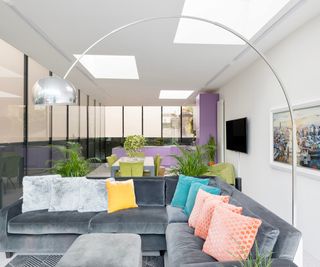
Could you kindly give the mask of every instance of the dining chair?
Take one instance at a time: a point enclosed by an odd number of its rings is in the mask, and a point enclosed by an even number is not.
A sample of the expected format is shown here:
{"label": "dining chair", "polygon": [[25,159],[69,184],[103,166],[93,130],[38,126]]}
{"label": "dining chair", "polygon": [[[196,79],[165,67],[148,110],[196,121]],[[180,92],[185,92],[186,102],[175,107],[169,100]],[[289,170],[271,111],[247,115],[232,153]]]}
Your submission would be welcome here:
{"label": "dining chair", "polygon": [[121,162],[120,160],[119,164],[120,168],[120,176],[123,177],[131,177],[132,175],[132,164],[134,163],[128,162]]}
{"label": "dining chair", "polygon": [[109,167],[113,167],[112,166],[118,159],[117,155],[113,154],[110,156],[106,157]]}
{"label": "dining chair", "polygon": [[144,158],[145,156],[144,152],[136,152],[133,154],[133,158],[134,157]]}
{"label": "dining chair", "polygon": [[134,177],[142,177],[143,175],[144,166],[144,162],[142,161],[137,162],[131,163],[131,176]]}

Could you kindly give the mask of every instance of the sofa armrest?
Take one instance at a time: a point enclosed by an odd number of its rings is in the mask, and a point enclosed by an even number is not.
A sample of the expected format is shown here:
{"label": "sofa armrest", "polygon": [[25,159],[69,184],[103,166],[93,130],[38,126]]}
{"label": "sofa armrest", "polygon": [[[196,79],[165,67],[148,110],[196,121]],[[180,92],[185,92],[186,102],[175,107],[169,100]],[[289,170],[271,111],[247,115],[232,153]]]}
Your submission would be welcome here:
{"label": "sofa armrest", "polygon": [[8,224],[9,220],[22,213],[22,199],[20,199],[18,200],[12,204],[0,210],[0,251],[5,251],[6,247],[7,239],[8,233],[7,235]]}
{"label": "sofa armrest", "polygon": [[[182,267],[241,267],[244,265],[240,262],[234,261],[231,261],[227,262],[214,262],[200,263],[184,264],[180,266]],[[297,265],[292,262],[292,261],[284,259],[274,259],[273,258],[271,267],[297,267]]]}

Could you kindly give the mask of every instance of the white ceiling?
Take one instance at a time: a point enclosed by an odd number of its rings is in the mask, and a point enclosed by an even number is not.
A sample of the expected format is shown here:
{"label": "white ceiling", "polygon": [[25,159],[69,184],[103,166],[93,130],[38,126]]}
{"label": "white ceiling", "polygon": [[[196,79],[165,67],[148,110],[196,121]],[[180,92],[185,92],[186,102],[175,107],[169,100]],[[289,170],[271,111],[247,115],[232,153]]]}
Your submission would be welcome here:
{"label": "white ceiling", "polygon": [[[126,29],[107,39],[92,50],[89,54],[124,55],[135,55],[140,79],[136,80],[110,80],[94,79],[80,64],[72,72],[69,78],[78,88],[95,97],[99,102],[109,105],[178,105],[194,103],[197,91],[205,91],[217,89],[227,82],[244,69],[257,58],[252,51],[243,52],[246,46],[228,45],[174,44],[174,38],[178,23],[177,19],[171,19],[144,23]],[[74,59],[73,54],[79,54],[92,43],[105,34],[120,26],[141,18],[157,16],[172,16],[181,15],[184,1],[180,0],[59,0],[52,1],[45,0],[7,0],[0,3],[0,38],[5,40],[59,75],[63,76]],[[307,21],[319,14],[320,10],[320,0],[302,0],[298,5],[285,10],[255,36],[256,44],[265,51],[270,48],[282,39]],[[168,89],[183,90],[197,90],[188,100],[159,100],[159,91]]]}

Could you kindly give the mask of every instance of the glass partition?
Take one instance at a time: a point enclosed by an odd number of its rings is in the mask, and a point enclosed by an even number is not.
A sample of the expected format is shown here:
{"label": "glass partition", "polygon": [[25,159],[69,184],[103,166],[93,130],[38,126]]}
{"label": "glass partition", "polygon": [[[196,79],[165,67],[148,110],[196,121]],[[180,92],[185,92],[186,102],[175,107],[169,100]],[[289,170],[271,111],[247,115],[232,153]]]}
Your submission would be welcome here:
{"label": "glass partition", "polygon": [[49,76],[49,70],[45,68],[39,64],[30,57],[28,60],[28,75],[29,73],[28,80],[28,138],[29,142],[40,141],[44,141],[47,143],[49,140],[49,107],[45,106],[34,105],[33,100],[33,87],[36,81],[44,77]]}
{"label": "glass partition", "polygon": [[163,133],[163,137],[166,138],[180,138],[181,122],[181,110],[180,106],[164,106],[163,109],[163,117],[162,121]]}
{"label": "glass partition", "polygon": [[193,113],[194,107],[192,106],[183,106],[182,109],[182,138],[192,138],[194,135],[194,128],[193,121],[194,111]]}
{"label": "glass partition", "polygon": [[157,137],[161,137],[161,107],[159,106],[144,106],[143,109],[143,135],[148,138],[148,137],[153,138]]}
{"label": "glass partition", "polygon": [[22,179],[24,171],[24,159],[25,154],[23,142],[24,136],[23,128],[24,130],[24,78],[24,55],[19,51],[2,40],[0,38],[0,123],[1,121],[0,133],[0,209],[7,206],[21,197],[22,193]]}
{"label": "glass partition", "polygon": [[121,137],[121,139],[123,134],[122,123],[123,118],[122,115],[122,107],[120,106],[107,106],[109,107],[105,107],[105,136],[110,138],[117,137]]}
{"label": "glass partition", "polygon": [[80,107],[78,104],[76,105],[69,106],[69,140],[76,140],[78,139],[80,135],[79,131],[80,125],[79,126],[80,112]]}
{"label": "glass partition", "polygon": [[141,135],[142,133],[142,107],[140,106],[125,106],[124,109],[124,137],[132,135]]}

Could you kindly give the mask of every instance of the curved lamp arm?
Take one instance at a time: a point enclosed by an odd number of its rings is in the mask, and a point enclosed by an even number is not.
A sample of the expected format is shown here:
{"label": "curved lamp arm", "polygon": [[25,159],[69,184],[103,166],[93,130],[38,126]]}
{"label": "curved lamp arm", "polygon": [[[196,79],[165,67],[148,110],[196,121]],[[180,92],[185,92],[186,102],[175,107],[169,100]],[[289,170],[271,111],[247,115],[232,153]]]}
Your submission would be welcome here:
{"label": "curved lamp arm", "polygon": [[81,59],[85,55],[94,47],[108,37],[122,30],[141,23],[152,21],[174,19],[188,19],[193,20],[200,21],[216,26],[225,30],[231,33],[236,36],[242,40],[254,50],[266,64],[271,71],[275,77],[281,88],[285,98],[288,108],[290,114],[290,118],[292,126],[292,190],[291,194],[292,208],[292,224],[295,225],[296,221],[295,199],[296,177],[296,165],[297,161],[296,154],[296,127],[294,119],[294,115],[293,110],[289,96],[285,87],[280,77],[275,69],[271,63],[267,59],[263,52],[258,49],[252,42],[247,39],[242,35],[236,31],[228,27],[221,23],[198,17],[192,16],[166,16],[162,17],[151,17],[138,20],[132,22],[124,25],[113,30],[100,38],[91,45],[77,58],[64,75],[65,80],[72,70]]}

